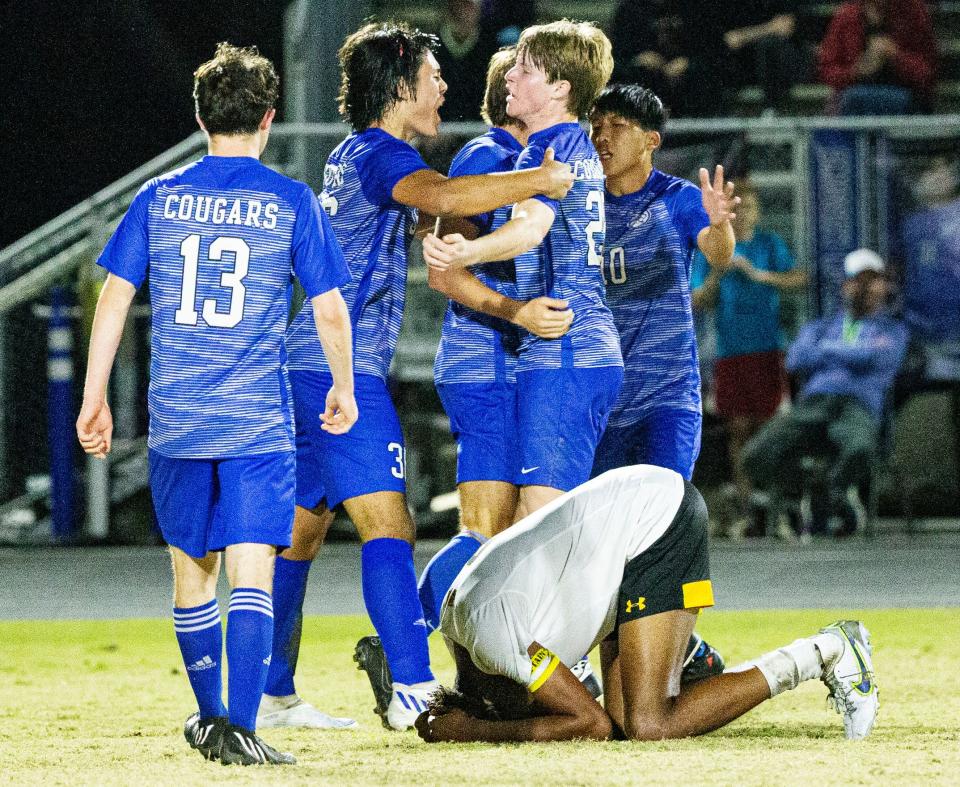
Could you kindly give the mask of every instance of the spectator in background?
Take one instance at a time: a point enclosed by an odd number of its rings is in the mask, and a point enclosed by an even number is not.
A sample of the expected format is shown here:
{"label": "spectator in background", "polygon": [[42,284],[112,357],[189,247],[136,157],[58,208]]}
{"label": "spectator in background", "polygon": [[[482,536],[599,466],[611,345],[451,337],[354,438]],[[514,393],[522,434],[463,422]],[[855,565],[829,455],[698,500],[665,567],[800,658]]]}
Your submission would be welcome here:
{"label": "spectator in background", "polygon": [[649,88],[660,97],[672,116],[718,116],[726,114],[727,91],[735,85],[735,64],[726,54],[723,38],[725,26],[715,7],[706,0],[620,0],[610,29],[615,65],[612,81],[639,84]]}
{"label": "spectator in background", "polygon": [[834,109],[844,115],[871,115],[902,114],[918,110],[928,111],[932,105],[936,63],[936,47],[930,14],[924,0],[858,0],[841,4],[829,25],[819,52],[819,78],[835,90]]}
{"label": "spectator in background", "polygon": [[796,37],[796,15],[792,10],[794,3],[783,0],[742,0],[735,5],[723,39],[728,51],[737,63],[742,85],[757,83],[762,87],[764,110],[783,110],[789,101],[791,86],[809,75],[811,57],[809,51]]}
{"label": "spectator in background", "polygon": [[487,66],[490,58],[497,48],[495,35],[480,28],[481,7],[480,0],[447,0],[443,3],[438,32],[440,45],[435,54],[444,80],[454,88],[446,94],[440,113],[443,121],[479,120],[481,104],[483,99]]}
{"label": "spectator in background", "polygon": [[783,359],[784,339],[780,323],[780,292],[803,287],[807,279],[805,272],[797,268],[786,242],[776,233],[758,228],[760,214],[757,190],[748,181],[740,181],[737,187],[742,200],[733,223],[736,244],[730,268],[722,269],[708,265],[701,254],[696,257],[692,277],[694,308],[714,308],[717,347],[714,374],[716,408],[726,425],[730,462],[733,469],[735,492],[730,496],[736,519],[747,516],[751,485],[741,466],[743,446],[776,412],[783,398],[785,377]]}
{"label": "spectator in background", "polygon": [[845,280],[843,286],[844,308],[838,314],[807,323],[789,350],[786,366],[790,372],[804,379],[794,408],[772,419],[744,447],[742,466],[753,485],[783,495],[801,476],[802,457],[823,454],[825,447],[832,457],[827,480],[830,492],[831,530],[835,535],[852,535],[866,518],[857,487],[868,478],[876,449],[887,397],[906,351],[908,335],[905,325],[887,314],[886,305],[890,291],[882,259],[873,251],[862,249],[849,253],[844,262]]}
{"label": "spectator in background", "polygon": [[524,29],[535,24],[538,16],[538,0],[482,0],[481,26],[483,30],[492,33],[499,47],[515,45]]}
{"label": "spectator in background", "polygon": [[[943,344],[942,350],[954,349],[947,354],[956,356],[960,337],[960,163],[950,158],[938,157],[915,179],[912,190],[917,203],[916,209],[904,217],[899,240],[904,273],[903,286],[905,318],[915,335],[926,343],[929,361],[943,354],[934,345]],[[945,360],[955,369],[957,363],[943,359],[935,362],[933,371],[936,376],[951,376],[945,368],[936,370]]]}

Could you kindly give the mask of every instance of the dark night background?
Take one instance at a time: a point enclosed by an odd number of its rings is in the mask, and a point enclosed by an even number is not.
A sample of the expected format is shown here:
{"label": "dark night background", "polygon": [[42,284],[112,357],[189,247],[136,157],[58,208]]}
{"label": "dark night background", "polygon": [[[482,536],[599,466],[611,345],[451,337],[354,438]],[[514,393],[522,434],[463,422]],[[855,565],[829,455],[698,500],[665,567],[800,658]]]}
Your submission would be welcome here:
{"label": "dark night background", "polygon": [[0,160],[0,181],[3,185],[0,247],[5,246],[183,139],[195,130],[191,95],[193,70],[212,55],[218,40],[244,45],[255,44],[282,69],[282,22],[285,0],[125,0],[78,0],[72,3],[4,0],[0,6],[3,150]]}
{"label": "dark night background", "polygon": [[[189,136],[196,129],[192,100],[192,73],[200,63],[212,57],[216,43],[225,40],[242,45],[255,44],[278,65],[282,78],[282,24],[285,0],[229,0],[220,3],[207,0],[78,0],[73,3],[0,0],[0,57],[2,129],[0,160],[0,249]],[[11,452],[0,485],[0,494],[19,494],[28,475],[47,472],[46,327],[28,303],[8,313],[6,344],[7,373],[0,387],[7,423],[23,425],[8,443]],[[79,377],[74,381],[78,408],[82,382]]]}

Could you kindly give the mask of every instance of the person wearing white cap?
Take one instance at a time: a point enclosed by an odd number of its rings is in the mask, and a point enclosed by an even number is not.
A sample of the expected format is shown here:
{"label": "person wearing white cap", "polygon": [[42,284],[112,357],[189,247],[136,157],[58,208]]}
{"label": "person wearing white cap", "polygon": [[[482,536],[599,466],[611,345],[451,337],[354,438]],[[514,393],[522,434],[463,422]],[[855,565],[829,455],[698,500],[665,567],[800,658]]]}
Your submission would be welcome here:
{"label": "person wearing white cap", "polygon": [[856,489],[868,477],[875,454],[884,404],[906,351],[908,336],[906,326],[886,312],[889,287],[882,258],[870,249],[857,249],[844,259],[843,308],[834,314],[813,321],[804,326],[787,354],[787,371],[804,380],[795,407],[771,420],[744,448],[744,469],[754,485],[783,496],[802,477],[799,465],[803,457],[828,452],[831,460],[826,481],[830,490],[831,530],[836,535],[850,535],[863,524],[864,512]]}

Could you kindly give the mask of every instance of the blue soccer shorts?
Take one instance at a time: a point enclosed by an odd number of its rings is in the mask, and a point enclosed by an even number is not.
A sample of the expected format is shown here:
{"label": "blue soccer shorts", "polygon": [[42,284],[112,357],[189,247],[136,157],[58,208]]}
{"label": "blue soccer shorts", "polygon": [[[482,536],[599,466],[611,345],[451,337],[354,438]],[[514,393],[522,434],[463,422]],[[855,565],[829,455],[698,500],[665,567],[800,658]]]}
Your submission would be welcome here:
{"label": "blue soccer shorts", "polygon": [[538,485],[569,491],[589,479],[597,445],[603,433],[609,413],[617,398],[623,378],[623,368],[618,366],[593,368],[568,368],[528,370],[517,372],[518,436],[521,463],[514,481],[519,485]]}
{"label": "blue soccer shorts", "polygon": [[634,423],[627,426],[610,425],[605,432],[597,449],[591,477],[595,477],[611,469],[636,464],[649,464],[673,470],[683,476],[685,480],[690,482],[701,445],[702,417],[699,411],[676,408],[659,408],[646,413]]}
{"label": "blue soccer shorts", "polygon": [[312,510],[323,502],[331,509],[352,498],[371,493],[386,491],[405,493],[405,445],[400,422],[385,381],[373,375],[357,374],[354,381],[359,418],[347,434],[334,435],[322,430],[319,415],[324,412],[327,393],[332,385],[332,376],[328,373],[296,370],[289,372],[294,400],[296,431],[296,505]]}
{"label": "blue soccer shorts", "polygon": [[451,431],[457,444],[457,483],[477,481],[498,481],[514,483],[519,467],[519,456],[517,436],[517,409],[516,384],[499,382],[437,384],[436,388],[443,407],[449,418]]}
{"label": "blue soccer shorts", "polygon": [[167,543],[195,558],[201,558],[209,552],[222,550],[233,544],[246,543],[270,544],[282,549],[291,545],[294,510],[295,454],[291,451],[232,458],[205,459],[173,458],[149,450],[149,476],[155,514],[162,534]]}

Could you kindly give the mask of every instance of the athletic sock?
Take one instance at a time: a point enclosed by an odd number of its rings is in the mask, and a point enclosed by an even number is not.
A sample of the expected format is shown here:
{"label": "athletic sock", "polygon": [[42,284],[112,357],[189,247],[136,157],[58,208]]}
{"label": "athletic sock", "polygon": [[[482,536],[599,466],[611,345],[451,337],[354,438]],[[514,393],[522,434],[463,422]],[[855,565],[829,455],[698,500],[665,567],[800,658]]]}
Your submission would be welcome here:
{"label": "athletic sock", "polygon": [[741,672],[753,667],[758,668],[767,680],[772,697],[797,687],[801,682],[821,677],[824,665],[817,645],[812,638],[797,639],[792,643],[730,670],[732,672]]}
{"label": "athletic sock", "polygon": [[197,607],[173,609],[174,629],[190,683],[198,703],[201,719],[227,715],[222,700],[222,677],[221,668],[223,645],[223,635],[218,602],[216,598]]}
{"label": "athletic sock", "polygon": [[229,720],[231,724],[253,731],[256,725],[256,717],[270,662],[273,633],[273,616],[271,594],[256,588],[236,588],[232,591],[228,610],[226,644],[229,682],[228,687]]}
{"label": "athletic sock", "polygon": [[272,696],[283,697],[295,694],[294,677],[299,653],[303,615],[303,606],[311,560],[289,560],[278,556],[275,560],[273,588],[273,607],[274,619],[272,656],[267,678],[265,693]]}
{"label": "athletic sock", "polygon": [[428,634],[417,592],[417,585],[412,548],[405,540],[392,538],[379,538],[363,543],[361,554],[362,587],[365,605],[371,620],[381,640],[393,680],[410,685],[435,679],[430,669],[427,639]]}
{"label": "athletic sock", "polygon": [[473,531],[464,531],[455,536],[439,551],[434,556],[425,568],[418,585],[418,592],[429,634],[438,628],[442,602],[451,585],[463,567],[487,539],[482,535]]}

